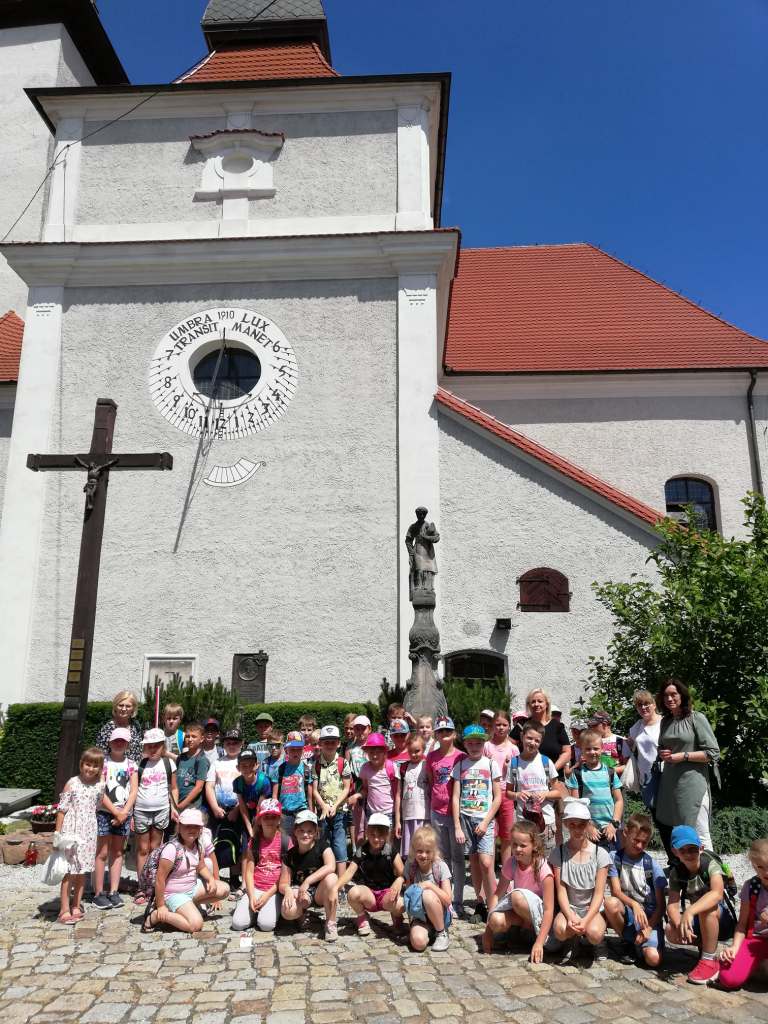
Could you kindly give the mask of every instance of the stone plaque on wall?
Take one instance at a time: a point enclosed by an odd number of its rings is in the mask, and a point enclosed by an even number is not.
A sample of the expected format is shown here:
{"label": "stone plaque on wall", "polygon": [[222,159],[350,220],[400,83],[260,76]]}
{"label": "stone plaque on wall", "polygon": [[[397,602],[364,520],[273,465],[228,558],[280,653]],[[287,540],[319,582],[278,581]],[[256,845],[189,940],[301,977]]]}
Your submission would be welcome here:
{"label": "stone plaque on wall", "polygon": [[269,657],[262,649],[257,653],[235,654],[233,658],[232,683],[232,691],[238,693],[243,703],[264,703],[265,697],[266,665]]}

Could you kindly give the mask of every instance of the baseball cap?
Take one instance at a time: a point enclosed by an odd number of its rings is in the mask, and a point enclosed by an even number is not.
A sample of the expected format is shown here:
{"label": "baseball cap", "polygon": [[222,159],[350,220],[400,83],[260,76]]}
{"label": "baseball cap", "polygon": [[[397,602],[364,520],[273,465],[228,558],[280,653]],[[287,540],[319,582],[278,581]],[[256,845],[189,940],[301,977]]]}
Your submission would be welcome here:
{"label": "baseball cap", "polygon": [[403,719],[394,719],[390,724],[390,734],[407,734],[411,731],[408,723]]}
{"label": "baseball cap", "polygon": [[267,722],[274,725],[274,720],[272,716],[265,712],[263,712],[258,714],[254,720],[255,723],[262,722]]}
{"label": "baseball cap", "polygon": [[493,710],[486,708],[481,711],[479,717],[488,717],[492,719],[496,716]]}
{"label": "baseball cap", "polygon": [[237,757],[238,764],[239,763],[245,760],[254,760],[257,758],[257,754],[255,750],[249,747],[240,751]]}
{"label": "baseball cap", "polygon": [[204,827],[204,821],[202,813],[199,809],[191,808],[185,808],[179,815],[178,824]]}
{"label": "baseball cap", "polygon": [[299,825],[308,822],[318,825],[318,820],[317,815],[313,812],[305,808],[297,813],[294,820],[294,825]]}
{"label": "baseball cap", "polygon": [[512,715],[512,719],[514,722],[526,720],[530,717],[526,712],[517,712]]}
{"label": "baseball cap", "polygon": [[588,721],[588,725],[604,724],[611,725],[611,717],[604,711],[598,711],[591,715]]}
{"label": "baseball cap", "polygon": [[562,714],[562,712],[560,708],[553,704],[552,704],[550,708],[550,713],[557,713]]}
{"label": "baseball cap", "polygon": [[282,814],[282,806],[278,799],[268,798],[263,800],[259,806],[257,813],[257,818],[269,815],[276,815],[278,816]]}
{"label": "baseball cap", "polygon": [[212,717],[210,717],[204,721],[203,725],[204,729],[209,729],[211,728],[220,729],[220,724],[218,720]]}
{"label": "baseball cap", "polygon": [[434,725],[434,732],[436,733],[440,731],[451,731],[455,729],[454,721],[449,717],[444,717],[438,718]]}
{"label": "baseball cap", "polygon": [[117,740],[123,740],[127,742],[131,742],[131,734],[129,729],[124,727],[117,727],[110,732],[109,741],[110,742]]}
{"label": "baseball cap", "polygon": [[564,803],[563,820],[575,819],[579,819],[587,821],[591,820],[591,816],[589,808],[589,801],[584,799],[565,798]]}
{"label": "baseball cap", "polygon": [[321,728],[319,736],[319,740],[321,741],[325,739],[340,739],[340,733],[338,727],[334,725],[326,725]]}
{"label": "baseball cap", "polygon": [[371,727],[371,721],[367,716],[363,715],[359,715],[353,720],[352,725],[353,727],[358,726]]}
{"label": "baseball cap", "polygon": [[464,728],[462,735],[464,739],[480,739],[485,740],[487,737],[486,730],[478,724],[470,724]]}
{"label": "baseball cap", "polygon": [[243,737],[241,732],[238,728],[233,728],[226,731],[223,737],[224,741],[231,740],[241,741]]}
{"label": "baseball cap", "polygon": [[387,748],[387,743],[384,736],[379,733],[371,733],[363,745],[363,749],[372,748]]}
{"label": "baseball cap", "polygon": [[294,747],[305,747],[304,739],[301,732],[296,731],[288,732],[284,745],[285,748]]}
{"label": "baseball cap", "polygon": [[143,744],[148,745],[146,744],[165,743],[165,735],[162,729],[158,728],[152,728],[147,730],[146,730],[143,736]]}
{"label": "baseball cap", "polygon": [[389,818],[386,814],[380,812],[376,812],[371,814],[367,821],[367,826],[375,826],[386,827],[387,829],[391,828],[391,822]]}
{"label": "baseball cap", "polygon": [[685,825],[674,826],[671,835],[671,846],[676,849],[691,845],[701,848],[701,841],[696,831],[693,827]]}

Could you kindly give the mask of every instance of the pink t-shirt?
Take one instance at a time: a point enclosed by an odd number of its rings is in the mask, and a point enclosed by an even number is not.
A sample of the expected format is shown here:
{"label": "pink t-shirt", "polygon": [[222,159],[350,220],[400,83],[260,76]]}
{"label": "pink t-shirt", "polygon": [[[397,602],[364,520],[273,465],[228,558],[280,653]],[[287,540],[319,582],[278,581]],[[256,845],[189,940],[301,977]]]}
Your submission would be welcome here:
{"label": "pink t-shirt", "polygon": [[370,762],[366,762],[361,768],[360,777],[367,785],[367,806],[370,812],[380,812],[391,816],[394,808],[393,785],[396,769],[394,764],[387,760],[381,770],[376,771]]}
{"label": "pink t-shirt", "polygon": [[428,777],[431,786],[430,801],[431,811],[443,815],[451,814],[450,802],[452,791],[452,782],[451,775],[454,765],[463,755],[461,751],[457,750],[443,758],[438,748],[426,757]]}
{"label": "pink t-shirt", "polygon": [[502,876],[510,882],[508,889],[526,889],[543,898],[543,892],[542,883],[545,878],[553,876],[553,872],[549,864],[545,860],[541,864],[539,870],[539,880],[535,877],[533,865],[528,868],[520,867],[514,857],[510,857],[502,867]]}
{"label": "pink t-shirt", "polygon": [[255,888],[261,892],[265,892],[278,882],[281,871],[281,844],[282,838],[279,828],[272,840],[266,843],[262,838],[258,848],[258,859],[255,858],[253,873],[253,883]]}
{"label": "pink t-shirt", "polygon": [[[166,894],[193,892],[196,885],[199,860],[199,844],[195,843],[192,848],[181,846],[176,842],[169,842],[162,849],[160,859],[168,861],[173,865],[179,856],[179,864],[176,870],[172,868],[166,880],[165,889]],[[213,846],[210,842],[204,840],[202,844],[206,858],[213,855]]]}
{"label": "pink t-shirt", "polygon": [[501,778],[506,779],[510,759],[519,755],[519,750],[516,744],[508,739],[502,744],[498,746],[490,741],[485,742],[483,754],[495,761],[498,766],[501,773]]}

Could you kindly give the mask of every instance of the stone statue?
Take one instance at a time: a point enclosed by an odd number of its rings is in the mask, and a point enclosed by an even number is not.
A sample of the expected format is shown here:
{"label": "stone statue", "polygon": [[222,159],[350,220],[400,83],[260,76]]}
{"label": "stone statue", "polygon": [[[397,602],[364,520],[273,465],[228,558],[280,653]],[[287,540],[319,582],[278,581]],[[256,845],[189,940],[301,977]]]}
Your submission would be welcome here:
{"label": "stone statue", "polygon": [[434,547],[440,537],[435,525],[426,520],[428,509],[419,506],[416,510],[417,519],[407,530],[405,542],[409,557],[409,597],[414,609],[414,621],[409,634],[409,658],[412,663],[412,673],[406,685],[405,707],[414,716],[429,715],[434,718],[448,714],[441,683],[436,672],[440,648],[439,632],[434,621],[435,596],[434,578],[438,571]]}

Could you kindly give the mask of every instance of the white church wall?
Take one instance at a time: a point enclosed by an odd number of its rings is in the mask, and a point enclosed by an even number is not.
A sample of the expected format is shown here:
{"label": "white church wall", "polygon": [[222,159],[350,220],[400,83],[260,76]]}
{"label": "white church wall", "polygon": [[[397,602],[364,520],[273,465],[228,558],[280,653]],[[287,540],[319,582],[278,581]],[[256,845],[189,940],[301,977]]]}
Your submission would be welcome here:
{"label": "white church wall", "polygon": [[0,526],[2,521],[2,509],[11,436],[15,395],[16,389],[15,385],[0,385]]}
{"label": "white church wall", "polygon": [[[308,229],[307,221],[324,218],[384,216],[381,227],[393,227],[397,201],[397,149],[395,110],[300,114],[287,113],[252,116],[252,128],[267,132],[283,132],[287,138],[274,163],[275,196],[249,202],[251,223],[301,219],[295,234]],[[191,117],[128,119],[101,132],[84,144],[77,218],[78,226],[91,228],[87,237],[110,239],[109,225],[147,225],[146,237],[157,236],[151,225],[165,225],[168,237],[184,237],[188,231],[173,230],[173,224],[212,222],[212,234],[221,217],[221,204],[214,200],[195,200],[206,158],[192,147],[189,136],[204,135],[228,127],[223,117]],[[85,122],[86,134],[99,126],[100,122]],[[100,225],[106,226],[101,235],[93,230]],[[287,229],[275,223],[277,233]]]}
{"label": "white church wall", "polygon": [[[648,531],[616,514],[445,415],[440,415],[440,467],[441,509],[437,524],[441,534],[438,556],[441,595],[438,613],[443,655],[466,649],[492,650],[506,657],[515,708],[533,686],[544,686],[566,714],[582,692],[589,656],[602,653],[610,636],[610,619],[590,591],[593,580],[627,579],[632,572],[652,578],[645,562],[654,542]],[[519,589],[516,580],[524,571],[539,567],[555,568],[567,577],[572,595],[569,613],[535,613],[518,611]],[[495,630],[496,617],[511,617],[510,632]]]}
{"label": "white church wall", "polygon": [[[52,418],[50,451],[82,450],[90,439],[95,399],[107,396],[118,402],[115,451],[170,451],[175,459],[172,473],[113,473],[110,478],[93,661],[92,696],[105,699],[121,686],[139,687],[146,653],[196,656],[199,676],[230,679],[232,654],[262,648],[269,654],[267,699],[373,696],[382,675],[396,676],[397,627],[396,280],[339,282],[332,281],[243,285],[75,289],[66,291],[60,384]],[[284,416],[267,430],[240,440],[214,443],[208,463],[233,463],[242,456],[266,463],[246,485],[222,488],[199,485],[175,556],[172,549],[198,442],[176,430],[155,410],[147,385],[147,368],[162,334],[195,311],[222,304],[248,307],[276,321],[293,347],[299,367],[298,388]],[[26,691],[27,700],[60,697],[64,681],[83,504],[81,475],[48,474]]]}

